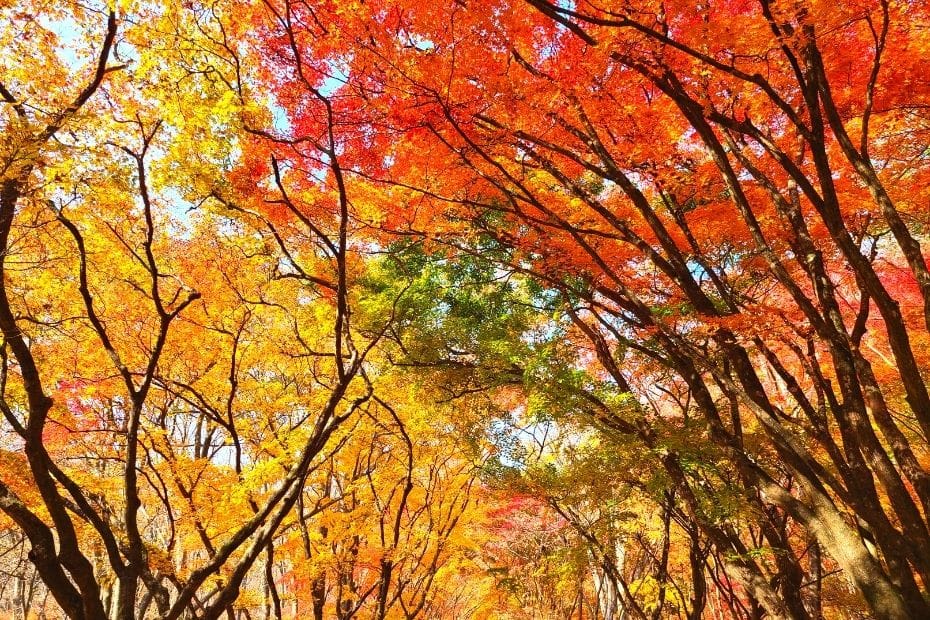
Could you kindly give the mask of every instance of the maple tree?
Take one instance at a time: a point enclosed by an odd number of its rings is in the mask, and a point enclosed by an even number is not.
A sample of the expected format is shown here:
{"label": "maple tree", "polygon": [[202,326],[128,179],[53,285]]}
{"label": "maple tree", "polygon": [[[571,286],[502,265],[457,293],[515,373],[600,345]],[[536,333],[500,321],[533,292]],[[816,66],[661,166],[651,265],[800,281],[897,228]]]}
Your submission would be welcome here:
{"label": "maple tree", "polygon": [[361,617],[912,618],[930,616],[930,392],[930,269],[927,264],[927,70],[930,24],[926,3],[876,0],[846,3],[759,0],[578,2],[535,0],[328,3],[287,0],[7,4],[2,10],[0,245],[0,444],[4,606],[25,617],[33,608],[74,618]]}
{"label": "maple tree", "polygon": [[[403,234],[418,233],[465,251],[480,251],[472,236],[482,231],[512,253],[500,267],[527,274],[557,293],[578,362],[616,393],[637,395],[624,409],[598,398],[588,414],[616,434],[635,436],[646,450],[665,452],[662,465],[692,518],[724,557],[727,572],[767,614],[803,618],[811,614],[799,591],[808,570],[799,563],[810,536],[835,561],[878,617],[925,616],[923,543],[928,531],[924,493],[927,395],[921,344],[926,338],[927,270],[920,246],[921,224],[922,104],[925,94],[908,75],[922,62],[924,7],[889,3],[848,6],[737,3],[700,7],[630,2],[617,10],[533,2],[507,4],[486,12],[454,3],[436,7],[359,7],[360,16],[334,15],[341,36],[357,43],[347,64],[344,107],[367,122],[356,151],[358,174],[385,188],[383,229]],[[763,527],[763,540],[778,553],[772,562],[756,560],[744,536],[706,513],[680,456],[648,410],[685,432],[701,430],[730,470],[727,477],[754,509],[787,526]],[[327,23],[311,24],[298,6],[280,22],[283,31],[328,32]],[[677,384],[683,398],[656,393],[658,383]],[[387,157],[368,157],[373,144]]]}
{"label": "maple tree", "polygon": [[[294,506],[334,431],[372,395],[361,367],[378,334],[353,337],[350,310],[357,273],[350,273],[345,211],[335,212],[330,223],[309,226],[322,247],[287,248],[304,233],[297,222],[272,224],[214,189],[212,199],[238,214],[234,221],[218,210],[182,219],[170,210],[189,203],[193,169],[179,179],[172,146],[191,149],[193,122],[164,115],[140,78],[151,68],[130,27],[120,38],[118,30],[147,15],[117,17],[115,10],[99,12],[76,7],[64,16],[13,15],[14,27],[50,39],[33,61],[63,68],[61,91],[43,90],[27,64],[3,82],[6,118],[2,240],[5,273],[0,296],[3,318],[3,411],[10,433],[4,452],[3,510],[30,541],[29,559],[63,613],[73,618],[137,617],[153,606],[161,617],[179,617],[192,609],[204,617],[218,617],[238,598],[243,581]],[[59,17],[67,28],[85,27],[99,51],[85,69],[79,59],[55,59],[54,28],[41,20]],[[204,112],[177,101],[172,109],[207,114],[200,120],[224,121],[211,97]],[[274,193],[289,206],[295,205],[279,176]],[[87,83],[76,89],[64,81],[69,68]],[[120,66],[119,55],[135,57]]]}

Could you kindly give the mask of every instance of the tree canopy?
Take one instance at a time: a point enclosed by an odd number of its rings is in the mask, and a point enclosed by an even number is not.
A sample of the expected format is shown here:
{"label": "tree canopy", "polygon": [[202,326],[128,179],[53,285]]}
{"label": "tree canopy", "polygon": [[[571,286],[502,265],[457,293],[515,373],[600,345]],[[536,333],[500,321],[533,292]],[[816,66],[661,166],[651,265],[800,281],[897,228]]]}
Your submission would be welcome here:
{"label": "tree canopy", "polygon": [[0,618],[132,619],[307,618],[793,619],[930,617],[930,81],[930,4],[904,0],[619,0],[437,0],[432,2],[279,0],[9,0],[0,8]]}

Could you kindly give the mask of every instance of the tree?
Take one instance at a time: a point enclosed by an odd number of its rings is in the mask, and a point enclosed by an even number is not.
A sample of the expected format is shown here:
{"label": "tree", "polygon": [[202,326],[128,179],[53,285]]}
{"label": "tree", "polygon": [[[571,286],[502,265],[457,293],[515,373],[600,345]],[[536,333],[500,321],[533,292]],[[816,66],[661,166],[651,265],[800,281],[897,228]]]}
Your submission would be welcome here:
{"label": "tree", "polygon": [[[927,387],[930,275],[926,261],[927,8],[916,2],[627,1],[608,8],[589,2],[323,3],[270,1],[46,6],[25,2],[2,9],[0,237],[0,408],[4,415],[0,501],[11,559],[24,547],[40,581],[67,617],[204,617],[257,613],[384,617],[510,613],[519,595],[563,613],[808,618],[840,613],[895,618],[927,617],[930,570],[930,394]],[[12,559],[22,602],[36,577]],[[499,544],[477,549],[461,533],[493,534]],[[500,524],[501,519],[530,524],[532,535]],[[543,539],[547,550],[514,556]],[[554,557],[567,560],[568,571],[552,572]],[[516,566],[535,571],[515,584]]]}
{"label": "tree", "polygon": [[[921,6],[880,2],[851,6],[724,3],[698,7],[640,2],[609,11],[587,3],[569,6],[531,1],[484,9],[464,5],[359,7],[358,15],[319,16],[316,26],[294,6],[281,28],[324,39],[330,18],[355,45],[346,63],[342,105],[359,116],[353,173],[383,188],[384,230],[421,235],[474,252],[473,231],[482,230],[512,253],[500,268],[527,273],[558,294],[576,345],[588,341],[578,360],[619,392],[637,394],[638,408],[594,407],[616,433],[637,438],[649,450],[667,453],[663,463],[676,496],[715,547],[729,559],[727,570],[755,604],[774,617],[809,617],[803,599],[783,595],[805,582],[799,559],[811,537],[837,564],[877,617],[917,617],[928,613],[922,592],[927,578],[922,542],[928,537],[925,453],[928,403],[922,342],[926,338],[927,270],[920,243],[924,222],[912,197],[922,195],[924,89],[915,83],[925,30],[909,26],[927,21]],[[658,401],[660,418],[677,417],[685,433],[701,427],[720,458],[730,463],[746,501],[807,536],[763,527],[765,540],[785,558],[775,577],[745,552],[744,536],[717,524],[703,511],[683,462],[646,412],[655,381],[675,381],[686,391],[684,412]]]}
{"label": "tree", "polygon": [[[6,469],[0,492],[3,510],[30,542],[29,558],[60,609],[70,618],[138,617],[153,605],[160,617],[218,617],[237,600],[241,584],[299,498],[304,481],[326,452],[333,432],[372,396],[361,367],[379,335],[353,340],[349,305],[357,273],[350,273],[345,188],[332,189],[331,200],[344,207],[311,231],[322,249],[302,241],[299,221],[271,225],[260,212],[231,220],[218,209],[179,216],[205,182],[202,168],[172,178],[192,140],[190,120],[160,114],[153,92],[168,85],[142,79],[152,59],[140,45],[178,42],[170,33],[160,39],[132,24],[147,15],[73,6],[51,15],[11,14],[7,35],[22,27],[21,66],[4,77],[4,170],[0,224],[0,322],[3,335],[2,408],[7,426],[5,447],[14,466]],[[231,119],[216,112],[210,80],[198,81],[192,67],[174,66],[192,81],[185,88],[206,88],[211,99],[186,111],[218,125]],[[82,62],[84,50],[64,55],[64,30],[100,30],[104,32],[85,41],[98,49],[91,63]],[[239,214],[265,193],[252,187],[252,194],[198,195]],[[301,215],[280,174],[267,191]],[[219,147],[201,151],[206,164],[229,152]],[[50,66],[48,89],[38,82],[42,62]],[[182,105],[197,98],[192,90],[180,97]],[[279,272],[286,260],[298,271]],[[86,76],[77,88],[68,76]],[[16,479],[28,481],[25,489],[13,488]],[[331,195],[320,184],[317,195]]]}

